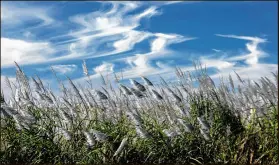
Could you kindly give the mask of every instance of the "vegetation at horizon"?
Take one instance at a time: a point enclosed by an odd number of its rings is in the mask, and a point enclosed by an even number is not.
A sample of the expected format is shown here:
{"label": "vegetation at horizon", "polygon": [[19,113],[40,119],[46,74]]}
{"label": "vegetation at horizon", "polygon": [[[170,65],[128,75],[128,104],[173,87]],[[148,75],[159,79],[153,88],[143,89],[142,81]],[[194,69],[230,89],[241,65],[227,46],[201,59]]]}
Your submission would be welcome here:
{"label": "vegetation at horizon", "polygon": [[84,61],[83,68],[88,84],[77,85],[68,77],[68,85],[64,84],[54,73],[60,88],[61,96],[56,96],[52,90],[46,86],[39,77],[28,77],[16,62],[16,83],[6,78],[6,83],[11,92],[11,97],[7,98],[1,92],[1,143],[0,160],[1,164],[27,163],[38,164],[46,163],[57,164],[174,164],[214,164],[218,163],[231,164],[278,164],[278,72],[269,77],[262,77],[257,81],[242,78],[236,73],[238,80],[233,80],[232,76],[220,78],[220,82],[216,84],[207,73],[206,69],[197,64],[195,72],[184,72],[178,68],[174,69],[178,83],[169,83],[161,77],[161,85],[156,85],[146,77],[141,76],[142,82],[130,79],[131,85],[120,83],[119,77],[115,74],[115,80],[119,88],[112,88],[110,81],[101,76],[104,84],[100,89],[93,89],[91,79]]}

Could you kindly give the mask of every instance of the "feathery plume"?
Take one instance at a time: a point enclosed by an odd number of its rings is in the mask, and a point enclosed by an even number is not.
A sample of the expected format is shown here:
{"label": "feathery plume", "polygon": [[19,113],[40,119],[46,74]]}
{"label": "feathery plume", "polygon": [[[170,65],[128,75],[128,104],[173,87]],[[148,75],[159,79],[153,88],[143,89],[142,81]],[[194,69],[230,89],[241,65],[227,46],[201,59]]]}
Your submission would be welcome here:
{"label": "feathery plume", "polygon": [[1,112],[5,115],[11,117],[14,115],[17,115],[19,113],[17,111],[10,107],[9,107],[6,105],[2,103],[1,106]]}
{"label": "feathery plume", "polygon": [[182,119],[178,119],[179,123],[183,126],[184,126],[185,131],[187,132],[191,132],[195,129],[194,128],[191,124],[185,123]]}
{"label": "feathery plume", "polygon": [[151,92],[152,90],[152,94],[154,98],[158,100],[162,100],[163,98],[158,92],[152,89]]}
{"label": "feathery plume", "polygon": [[133,94],[127,87],[122,84],[119,84],[120,88],[123,92],[124,94],[128,95],[132,95]]}
{"label": "feathery plume", "polygon": [[139,135],[139,137],[144,138],[148,138],[151,136],[147,133],[148,132],[141,127],[142,126],[137,125],[135,126],[136,128],[137,135]]}
{"label": "feathery plume", "polygon": [[63,121],[71,126],[72,126],[72,120],[73,118],[67,113],[62,109],[60,107],[59,112],[60,116],[63,120]]}
{"label": "feathery plume", "polygon": [[83,132],[86,138],[87,142],[87,143],[89,146],[90,147],[94,146],[96,142],[95,143],[94,135],[93,137],[92,133],[84,131],[85,132]]}
{"label": "feathery plume", "polygon": [[205,139],[206,140],[210,140],[210,137],[208,132],[205,131],[207,130],[205,130],[201,128],[200,127],[200,131],[203,136]]}
{"label": "feathery plume", "polygon": [[130,79],[131,84],[135,87],[140,91],[142,92],[146,91],[145,87],[138,82],[136,80]]}
{"label": "feathery plume", "polygon": [[139,98],[141,98],[145,96],[139,91],[133,88],[130,88],[130,89],[135,96]]}
{"label": "feathery plume", "polygon": [[69,109],[72,116],[75,117],[77,116],[77,113],[71,104],[64,98],[62,98],[63,101],[65,106]]}
{"label": "feathery plume", "polygon": [[83,67],[83,72],[86,76],[90,75],[88,73],[88,71],[85,60],[83,60],[82,69]]}
{"label": "feathery plume", "polygon": [[201,117],[197,117],[197,119],[199,123],[200,124],[202,129],[205,130],[209,130],[210,128],[210,126],[208,122]]}
{"label": "feathery plume", "polygon": [[118,148],[114,154],[113,157],[117,156],[118,154],[122,152],[124,148],[128,143],[128,138],[124,138],[121,142],[120,146]]}
{"label": "feathery plume", "polygon": [[142,124],[142,119],[137,115],[129,111],[126,111],[127,117],[131,120],[133,121],[136,126],[141,126]]}
{"label": "feathery plume", "polygon": [[168,87],[166,88],[170,94],[173,94],[171,95],[175,98],[176,102],[180,102],[183,100],[178,96]]}
{"label": "feathery plume", "polygon": [[181,134],[182,133],[175,129],[164,129],[163,132],[166,136],[171,138],[177,136]]}
{"label": "feathery plume", "polygon": [[176,104],[174,106],[180,113],[183,117],[187,117],[191,118],[191,116],[189,112],[187,111],[189,110],[186,110],[180,106]]}
{"label": "feathery plume", "polygon": [[18,88],[15,90],[15,101],[18,102],[20,101],[20,92]]}
{"label": "feathery plume", "polygon": [[32,77],[32,81],[34,82],[35,86],[35,90],[40,91],[41,91],[41,88],[38,82]]}
{"label": "feathery plume", "polygon": [[71,140],[71,136],[70,132],[65,129],[61,128],[57,128],[57,133],[63,135],[63,136],[67,141]]}
{"label": "feathery plume", "polygon": [[234,71],[238,79],[241,83],[244,83],[244,79],[243,81],[240,76],[238,75],[240,74],[236,74],[238,73]]}
{"label": "feathery plume", "polygon": [[145,84],[149,86],[153,86],[153,84],[150,80],[143,76],[141,76],[141,77],[145,83]]}
{"label": "feathery plume", "polygon": [[99,98],[101,100],[105,100],[109,98],[105,95],[105,94],[98,90],[93,90]]}
{"label": "feathery plume", "polygon": [[230,74],[229,76],[229,80],[231,87],[232,91],[235,92],[235,89],[232,77],[231,76]]}
{"label": "feathery plume", "polygon": [[108,140],[108,135],[106,135],[106,134],[96,130],[92,129],[90,131],[91,134],[92,132],[96,140],[100,142],[104,142]]}
{"label": "feathery plume", "polygon": [[46,101],[50,104],[53,104],[53,102],[51,98],[45,94],[41,93],[41,94],[44,99],[42,99]]}

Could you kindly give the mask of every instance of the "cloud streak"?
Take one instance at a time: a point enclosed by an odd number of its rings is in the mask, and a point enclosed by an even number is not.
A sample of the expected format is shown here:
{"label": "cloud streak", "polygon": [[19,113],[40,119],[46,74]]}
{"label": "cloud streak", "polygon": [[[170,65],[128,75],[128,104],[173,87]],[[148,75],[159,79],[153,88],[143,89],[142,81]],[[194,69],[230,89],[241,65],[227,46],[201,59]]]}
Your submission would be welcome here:
{"label": "cloud streak", "polygon": [[[256,80],[260,78],[261,77],[267,76],[267,77],[271,76],[271,72],[275,72],[278,71],[277,66],[278,68],[278,64],[271,64],[260,62],[259,61],[260,58],[263,58],[268,56],[268,54],[264,51],[259,48],[260,43],[266,43],[267,39],[260,38],[256,37],[246,36],[228,35],[216,34],[216,36],[221,37],[237,39],[245,40],[250,41],[245,45],[248,52],[241,55],[232,56],[227,58],[228,57],[221,57],[223,58],[218,60],[212,59],[203,59],[202,62],[208,66],[213,67],[219,69],[219,73],[213,74],[211,77],[215,79],[220,77],[223,76],[227,77],[230,73],[233,77],[233,79],[237,80],[237,78],[234,73],[234,71],[238,73],[243,79],[247,79]],[[241,66],[236,66],[237,62],[241,62],[242,61],[247,65]]]}
{"label": "cloud streak", "polygon": [[102,73],[103,75],[103,73],[107,74],[108,73],[112,73],[114,71],[113,67],[114,69],[114,64],[110,63],[104,63],[98,66],[93,69],[95,72],[96,73]]}
{"label": "cloud streak", "polygon": [[[1,23],[4,27],[21,26],[28,24],[25,22],[30,21],[39,21],[41,22],[36,24],[36,25],[30,26],[27,28],[36,28],[53,24],[55,20],[51,17],[50,16],[48,8],[45,7],[35,6],[26,5],[25,3],[17,2],[18,3],[12,2],[1,2]],[[17,4],[19,3],[20,5]],[[25,29],[26,31],[26,26]]]}
{"label": "cloud streak", "polygon": [[53,57],[52,54],[56,52],[55,51],[49,43],[45,42],[29,42],[22,40],[6,38],[1,37],[1,67],[6,67],[13,66],[14,62],[15,61],[21,64],[28,64],[40,62],[49,60],[49,58]]}
{"label": "cloud streak", "polygon": [[74,72],[77,68],[77,66],[73,64],[71,65],[52,65],[51,68],[56,72],[61,73],[59,74],[64,74]]}
{"label": "cloud streak", "polygon": [[245,60],[245,63],[249,65],[257,65],[259,60],[259,58],[264,57],[267,55],[265,52],[260,50],[258,46],[260,43],[264,43],[268,41],[265,39],[260,38],[256,37],[243,36],[231,35],[226,35],[216,34],[216,36],[230,38],[245,40],[252,41],[246,44],[246,46],[247,50],[251,53],[245,55],[237,56],[233,57],[227,60],[233,61],[240,60]]}
{"label": "cloud streak", "polygon": [[[43,49],[47,51],[41,55],[37,55],[36,60],[30,60],[24,56],[31,51],[28,49],[19,48],[22,55],[12,55],[12,58],[8,59],[8,58],[4,61],[2,66],[9,67],[13,59],[23,65],[38,63],[48,63],[73,59],[81,59],[98,58],[107,56],[111,56],[133,50],[135,45],[155,35],[152,33],[135,29],[140,26],[140,21],[144,19],[148,19],[155,15],[161,14],[159,13],[155,5],[148,7],[136,14],[126,14],[144,6],[143,3],[135,2],[128,2],[124,3],[120,2],[100,2],[103,4],[112,6],[111,10],[104,10],[95,11],[85,14],[79,14],[69,17],[69,21],[68,23],[79,28],[72,29],[67,33],[55,37],[60,38],[59,41],[54,43],[50,40],[45,40]],[[6,12],[3,16],[4,22],[9,23],[14,23],[14,26],[19,26],[26,20],[34,20],[39,19],[43,21],[42,26],[54,24],[54,19],[51,18],[47,9],[42,9],[39,7],[29,6],[21,10],[17,6],[7,3],[2,9],[6,11],[14,8],[15,12]],[[4,42],[14,45],[18,44],[18,41],[12,38],[3,38]],[[23,43],[33,44],[38,47],[37,42],[39,41],[28,41],[21,39]],[[4,52],[4,57],[10,56],[11,50],[6,48]],[[30,30],[23,33],[23,37],[30,36]],[[12,21],[15,20],[24,20],[18,23]],[[31,50],[33,54],[38,52]],[[13,51],[18,48],[14,46]],[[2,45],[5,48],[8,44]],[[34,12],[40,13],[36,15]]]}

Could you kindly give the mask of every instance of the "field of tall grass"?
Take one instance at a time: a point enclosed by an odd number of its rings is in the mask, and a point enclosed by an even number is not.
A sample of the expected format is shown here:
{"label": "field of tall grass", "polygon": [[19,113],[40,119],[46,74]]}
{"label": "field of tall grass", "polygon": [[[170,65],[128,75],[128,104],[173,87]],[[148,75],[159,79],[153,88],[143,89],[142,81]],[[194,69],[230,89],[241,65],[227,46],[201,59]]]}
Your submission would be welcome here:
{"label": "field of tall grass", "polygon": [[84,73],[88,78],[88,83],[80,87],[68,77],[68,84],[64,84],[56,76],[61,93],[58,97],[50,88],[46,87],[39,77],[28,77],[16,63],[16,84],[6,78],[6,86],[1,88],[9,88],[11,92],[11,98],[1,95],[1,145],[0,160],[1,164],[28,163],[91,164],[124,164],[128,163],[147,164],[214,164],[218,163],[235,164],[278,164],[278,73],[272,73],[273,77],[262,77],[257,81],[242,78],[236,73],[238,80],[233,80],[232,76],[221,78],[219,83],[214,83],[207,73],[206,69],[196,65],[196,72],[182,72],[178,67],[174,70],[177,77],[177,83],[170,83],[161,78],[161,83],[156,85],[145,77],[141,77],[142,81],[131,79],[131,84],[122,84],[115,75],[118,88],[112,88],[109,82],[103,78],[104,84],[101,88],[95,89],[91,88],[92,82],[85,63],[83,65]]}

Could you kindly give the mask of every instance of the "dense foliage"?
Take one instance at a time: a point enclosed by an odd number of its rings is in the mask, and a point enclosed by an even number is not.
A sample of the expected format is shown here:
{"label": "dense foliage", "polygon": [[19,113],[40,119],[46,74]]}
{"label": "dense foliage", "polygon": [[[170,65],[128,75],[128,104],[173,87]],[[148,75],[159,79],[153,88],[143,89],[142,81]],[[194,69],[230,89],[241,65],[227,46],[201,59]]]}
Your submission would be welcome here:
{"label": "dense foliage", "polygon": [[145,85],[131,79],[132,88],[120,83],[116,77],[119,88],[115,89],[104,78],[104,85],[100,90],[92,89],[90,77],[84,62],[83,66],[85,74],[88,78],[88,87],[78,86],[69,79],[69,86],[64,85],[57,77],[61,91],[61,96],[56,96],[51,90],[45,86],[39,77],[29,79],[17,64],[16,83],[6,80],[12,94],[10,99],[5,98],[1,93],[1,142],[0,163],[58,163],[69,164],[75,163],[84,164],[117,163],[144,163],[148,164],[169,163],[186,164],[231,163],[252,163],[273,164],[278,163],[278,123],[277,119],[278,113],[278,73],[273,73],[273,78],[262,77],[256,82],[248,79],[244,80],[236,73],[237,83],[230,75],[227,81],[221,79],[217,86],[207,74],[205,68],[197,67],[196,71],[188,74],[177,68],[176,72],[179,82],[170,84],[161,78],[161,85],[155,85],[145,77],[141,77]]}

